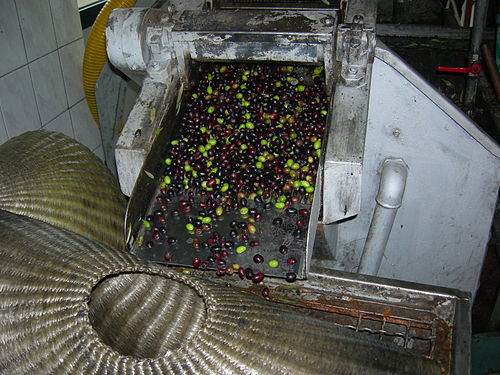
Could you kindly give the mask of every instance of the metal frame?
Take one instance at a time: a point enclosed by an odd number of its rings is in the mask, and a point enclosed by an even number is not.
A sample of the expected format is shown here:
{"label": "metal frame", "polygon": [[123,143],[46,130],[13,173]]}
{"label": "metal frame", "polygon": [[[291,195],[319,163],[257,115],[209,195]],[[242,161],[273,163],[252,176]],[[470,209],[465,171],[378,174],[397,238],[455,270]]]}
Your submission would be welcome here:
{"label": "metal frame", "polygon": [[193,275],[222,284],[228,283],[244,292],[261,297],[263,287],[269,288],[269,301],[286,305],[303,313],[332,322],[363,334],[396,344],[416,353],[436,360],[439,364],[443,374],[469,374],[470,362],[470,334],[471,328],[470,315],[471,301],[470,294],[450,289],[325,269],[313,264],[310,270],[308,280],[290,284],[278,279],[266,279],[265,285],[252,284],[235,276],[221,279],[209,272],[193,271]]}
{"label": "metal frame", "polygon": [[[107,33],[108,43],[108,54],[112,63],[134,79],[147,74],[150,80],[162,83],[167,75],[172,80],[179,78],[185,86],[189,85],[189,60],[208,61],[279,61],[320,64],[324,64],[328,91],[335,89],[333,105],[336,115],[329,120],[324,171],[324,183],[328,188],[328,198],[323,197],[323,221],[329,223],[357,215],[360,208],[362,168],[371,69],[375,40],[373,27],[363,21],[368,12],[352,17],[353,23],[337,26],[336,12],[331,10],[311,11],[268,11],[264,10],[242,11],[197,11],[169,12],[155,10],[134,9],[114,11],[111,15]],[[151,143],[149,130],[146,136],[146,142],[139,148],[136,134],[139,124],[136,117],[125,125],[125,130],[116,147],[118,168],[121,186],[126,195],[130,195]],[[145,102],[141,97],[149,95],[143,89],[138,102]]]}
{"label": "metal frame", "polygon": [[[379,274],[390,277],[457,287],[475,293],[487,231],[499,181],[498,158],[500,154],[498,146],[464,114],[414,72],[410,67],[381,45],[376,48],[373,27],[354,11],[355,2],[346,13],[347,20],[352,16],[352,24],[337,25],[336,11],[197,10],[180,12],[140,9],[116,10],[112,13],[107,31],[109,56],[114,65],[137,80],[145,79],[142,90],[116,147],[118,169],[123,192],[130,195],[146,159],[157,139],[157,133],[162,127],[179,90],[189,87],[191,61],[284,61],[325,65],[328,89],[334,93],[321,165],[323,169],[322,216],[328,234],[329,246],[323,255],[329,267],[353,271],[357,270],[373,212],[377,187],[380,180],[377,170],[383,160],[389,157],[402,158],[409,166],[407,190],[402,206],[399,210],[384,253]],[[419,208],[414,201],[423,194],[426,202],[432,202],[425,213],[444,223],[444,227],[430,226],[415,219]],[[371,73],[376,62],[378,75],[391,78],[391,87],[383,85]],[[475,167],[469,172],[475,176],[472,182],[461,164],[464,160]],[[409,266],[408,259],[420,258],[425,269]],[[441,192],[435,182],[448,186],[445,199],[437,198]],[[420,235],[405,246],[412,230],[417,230]],[[462,202],[463,207],[473,205],[464,213],[451,199]],[[436,153],[435,157],[421,153],[422,147]],[[438,172],[441,162],[447,165],[446,173]],[[470,228],[470,237],[465,239],[463,227]],[[407,258],[401,257],[401,248],[407,249]],[[430,178],[429,186],[422,186],[422,180]],[[385,108],[391,108],[392,117],[386,115]],[[373,97],[373,86],[376,82],[377,97]],[[465,151],[456,149],[458,144],[469,149]],[[414,145],[426,138],[420,149]],[[424,168],[425,162],[438,167]],[[441,123],[431,126],[437,117]],[[384,150],[378,150],[378,144],[384,144]],[[405,118],[403,124],[396,120],[401,117]],[[395,95],[389,100],[379,98]],[[430,265],[428,257],[436,258]],[[418,129],[429,129],[425,134]],[[412,140],[405,138],[412,133]]]}
{"label": "metal frame", "polygon": [[329,128],[324,167],[323,218],[323,222],[328,224],[354,216],[359,213],[361,198],[362,167],[365,144],[366,124],[369,100],[369,91],[371,79],[371,66],[373,61],[375,42],[375,36],[373,28],[364,24],[362,17],[355,17],[353,24],[339,26],[337,41],[336,58],[340,72],[340,78],[336,84],[330,113],[334,113]]}
{"label": "metal frame", "polygon": [[[141,168],[156,176],[158,146],[172,130],[173,104],[179,90],[189,86],[191,60],[208,61],[282,61],[323,64],[327,73],[329,89],[335,90],[326,145],[323,155],[323,222],[336,224],[322,226],[328,244],[323,247],[316,242],[308,279],[295,286],[313,289],[324,296],[335,295],[335,302],[367,298],[372,303],[373,311],[364,311],[375,320],[382,316],[378,313],[381,306],[395,306],[411,315],[424,310],[448,325],[453,353],[445,372],[466,373],[469,365],[470,296],[455,291],[379,279],[315,268],[314,264],[327,265],[331,268],[342,268],[337,251],[349,252],[354,264],[363,247],[374,203],[366,203],[376,195],[377,167],[385,157],[405,157],[402,143],[409,141],[406,136],[425,123],[399,123],[373,110],[381,102],[369,103],[371,85],[378,79],[372,76],[374,62],[400,75],[398,93],[412,97],[411,113],[430,106],[443,117],[449,134],[460,133],[460,140],[470,146],[473,153],[491,169],[475,182],[469,182],[461,174],[451,175],[468,184],[480,184],[483,179],[490,189],[480,192],[484,208],[470,211],[474,215],[488,216],[494,188],[499,182],[498,163],[499,147],[463,113],[422,79],[406,64],[381,44],[375,47],[375,37],[370,15],[360,17],[359,2],[345,3],[345,19],[349,24],[337,25],[337,14],[331,10],[311,11],[188,11],[184,12],[144,10],[115,11],[110,19],[108,50],[134,40],[134,51],[110,51],[111,62],[132,77],[144,80],[143,88],[117,147],[117,153],[125,162],[119,168],[124,192],[130,194],[134,185],[146,193],[132,194],[127,220],[129,231],[147,202],[140,201],[140,197],[149,196],[155,185],[145,174],[139,175]],[[402,219],[415,214],[406,210],[409,204],[404,201],[395,222],[397,230],[389,239],[389,250],[382,263],[382,275],[449,285],[455,285],[474,293],[477,283],[476,274],[481,262],[483,225],[474,229],[474,235],[478,237],[479,247],[468,251],[460,248],[454,258],[438,259],[435,263],[450,268],[451,275],[433,274],[423,280],[419,266],[405,272],[408,262],[429,252],[429,243],[416,242],[417,251],[402,257],[394,253],[405,251]],[[446,160],[454,166],[468,157],[455,150],[453,134],[444,144],[439,132],[431,142],[441,142],[446,150]],[[412,147],[409,165],[409,184],[422,177],[416,174],[419,156]],[[134,17],[134,12],[142,12],[135,27],[110,29]],[[459,229],[446,225],[444,237],[454,237]],[[285,290],[277,279],[270,283],[273,293]],[[391,145],[386,154],[377,150],[377,142]],[[456,226],[467,225],[469,219],[457,216]],[[423,237],[436,236],[435,232],[428,229],[422,233]],[[332,303],[327,304],[326,313],[339,308]],[[472,270],[468,278],[462,277],[465,266]],[[302,307],[310,308],[314,303],[306,298]],[[372,143],[367,145],[365,140],[370,130]],[[383,325],[377,332],[382,336],[387,333]],[[254,286],[254,293],[260,293],[260,287]],[[468,205],[468,196],[461,200]],[[350,325],[359,331],[360,325]],[[472,266],[461,259],[472,261]]]}

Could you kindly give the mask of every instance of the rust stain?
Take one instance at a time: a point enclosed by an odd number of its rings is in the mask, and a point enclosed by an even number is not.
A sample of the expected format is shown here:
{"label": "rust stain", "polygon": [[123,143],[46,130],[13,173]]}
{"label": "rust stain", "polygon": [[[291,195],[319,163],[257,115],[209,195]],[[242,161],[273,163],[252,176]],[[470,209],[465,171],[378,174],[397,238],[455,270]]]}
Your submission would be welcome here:
{"label": "rust stain", "polygon": [[387,317],[393,316],[392,315],[392,313],[390,308],[388,307],[386,308],[382,311],[382,314]]}
{"label": "rust stain", "polygon": [[[414,351],[436,361],[440,367],[443,374],[449,374],[451,363],[452,345],[451,341],[453,328],[440,319],[430,311],[414,310],[394,305],[388,305],[341,296],[336,296],[314,289],[302,287],[274,286],[268,285],[270,292],[266,300],[276,303],[284,304],[313,316],[367,332],[378,331],[366,326],[357,327],[355,323],[361,321],[365,323],[380,324],[380,327],[387,327],[387,323],[401,327],[401,332],[386,332],[390,336],[398,336],[407,340],[430,342],[427,348],[423,349],[413,348]],[[240,288],[246,292],[261,298],[262,288],[253,285],[248,288]],[[354,324],[345,323],[349,321]],[[378,330],[383,333],[383,329]]]}

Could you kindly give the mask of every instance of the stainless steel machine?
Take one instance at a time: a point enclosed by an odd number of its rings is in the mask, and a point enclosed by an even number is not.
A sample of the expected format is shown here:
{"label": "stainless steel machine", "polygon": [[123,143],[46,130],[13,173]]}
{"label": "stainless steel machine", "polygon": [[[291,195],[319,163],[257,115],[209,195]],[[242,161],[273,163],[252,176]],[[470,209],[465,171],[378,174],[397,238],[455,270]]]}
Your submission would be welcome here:
{"label": "stainless steel machine", "polygon": [[112,64],[141,84],[142,88],[116,147],[117,168],[123,192],[130,196],[147,156],[154,148],[157,131],[173,107],[180,89],[189,86],[191,63],[197,61],[275,61],[318,64],[324,66],[328,88],[333,97],[328,127],[328,139],[320,172],[322,217],[320,224],[326,240],[323,248],[308,246],[307,258],[323,267],[449,287],[475,293],[496,201],[499,177],[499,147],[465,115],[421,78],[403,61],[374,37],[374,9],[346,9],[343,13],[335,9],[285,10],[253,8],[245,10],[220,9],[176,10],[171,6],[167,10],[141,9],[114,10],[107,29],[107,50]]}
{"label": "stainless steel machine", "polygon": [[[408,301],[408,290],[389,278],[456,289],[475,294],[497,200],[500,148],[469,118],[425,81],[410,67],[377,39],[374,30],[376,2],[342,1],[339,8],[323,4],[275,4],[241,2],[171,3],[161,9],[117,9],[111,14],[106,32],[108,56],[112,64],[142,87],[116,146],[116,163],[122,191],[130,196],[127,223],[131,244],[137,236],[137,226],[143,215],[157,184],[153,177],[158,175],[160,158],[177,110],[177,105],[185,90],[190,87],[194,63],[208,61],[280,62],[290,64],[311,64],[323,67],[328,91],[332,99],[312,210],[319,219],[309,226],[304,254],[303,286],[318,289],[329,273],[331,292],[341,299],[341,293],[333,286],[350,272],[358,284],[369,285],[369,298],[373,304]],[[452,309],[447,324],[466,332],[470,327],[468,318],[459,318],[453,301],[460,300],[461,314],[470,307],[467,294],[451,297],[442,288],[422,293],[420,302],[439,299],[435,309]],[[452,356],[468,356],[467,344],[449,331],[446,342],[454,347]],[[391,293],[375,287],[377,280],[354,275],[357,273],[383,277]],[[461,373],[466,364],[451,366],[449,360],[442,373]],[[431,325],[431,347],[435,349],[436,322],[443,317],[437,317]],[[383,326],[373,332],[388,333]],[[395,318],[401,311],[386,316]]]}

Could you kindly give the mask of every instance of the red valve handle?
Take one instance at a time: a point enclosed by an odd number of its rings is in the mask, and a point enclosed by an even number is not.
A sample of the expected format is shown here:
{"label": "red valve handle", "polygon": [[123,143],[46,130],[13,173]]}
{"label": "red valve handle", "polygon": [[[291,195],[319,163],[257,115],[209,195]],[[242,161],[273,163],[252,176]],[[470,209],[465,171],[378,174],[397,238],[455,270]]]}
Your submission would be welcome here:
{"label": "red valve handle", "polygon": [[467,67],[450,67],[438,66],[437,70],[440,72],[449,72],[460,73],[467,74],[465,73],[479,74],[481,70],[481,65],[477,63],[475,63]]}

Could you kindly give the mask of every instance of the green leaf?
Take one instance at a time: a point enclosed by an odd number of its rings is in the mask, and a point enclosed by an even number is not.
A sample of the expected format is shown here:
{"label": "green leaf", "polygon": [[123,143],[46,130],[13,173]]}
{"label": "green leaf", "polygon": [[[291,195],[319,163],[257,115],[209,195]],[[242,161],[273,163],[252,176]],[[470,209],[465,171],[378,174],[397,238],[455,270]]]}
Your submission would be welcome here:
{"label": "green leaf", "polygon": [[150,111],[150,119],[151,123],[153,123],[156,117],[156,108],[151,108]]}
{"label": "green leaf", "polygon": [[163,128],[162,127],[154,131],[154,133],[156,136],[160,135],[161,131],[162,133]]}
{"label": "green leaf", "polygon": [[145,170],[144,171],[145,173],[149,178],[154,179],[154,175],[151,173]]}
{"label": "green leaf", "polygon": [[136,241],[134,245],[137,246],[142,246],[144,240],[144,236],[139,236]]}
{"label": "green leaf", "polygon": [[180,85],[179,91],[177,96],[176,105],[176,115],[179,114],[181,107],[181,101],[184,88],[184,84],[185,83],[181,82],[181,87]]}

